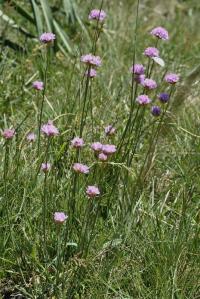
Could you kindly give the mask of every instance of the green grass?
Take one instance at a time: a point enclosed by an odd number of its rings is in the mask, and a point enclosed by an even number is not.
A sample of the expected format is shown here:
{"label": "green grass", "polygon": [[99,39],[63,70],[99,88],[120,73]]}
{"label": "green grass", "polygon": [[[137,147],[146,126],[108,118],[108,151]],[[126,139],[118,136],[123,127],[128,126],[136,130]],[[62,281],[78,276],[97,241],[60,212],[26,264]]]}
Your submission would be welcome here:
{"label": "green grass", "polygon": [[[42,93],[33,90],[32,81],[44,80],[45,56],[46,49],[35,39],[29,38],[25,39],[23,33],[11,28],[2,19],[0,25],[3,36],[1,45],[0,78],[0,124],[2,130],[11,126],[18,131],[12,141],[6,142],[1,137],[0,228],[0,293],[3,298],[36,298],[139,299],[198,299],[200,294],[199,257],[199,214],[200,124],[198,95],[199,91],[199,17],[200,5],[198,0],[172,1],[166,6],[166,1],[140,1],[136,49],[136,62],[148,65],[143,53],[145,47],[155,45],[155,39],[148,34],[152,28],[160,25],[166,27],[170,35],[169,42],[160,41],[158,47],[167,66],[163,69],[155,65],[153,76],[159,84],[159,89],[149,95],[159,105],[156,95],[161,91],[170,89],[167,84],[161,82],[164,73],[170,71],[179,73],[181,77],[165,114],[156,119],[151,116],[149,107],[140,110],[132,129],[128,128],[126,136],[122,138],[127,122],[132,123],[137,110],[136,104],[130,115],[131,76],[130,71],[135,43],[136,1],[105,1],[102,8],[109,14],[97,44],[97,53],[102,59],[102,66],[98,70],[98,76],[87,84],[83,76],[86,68],[80,62],[80,55],[91,52],[95,26],[88,23],[87,17],[89,9],[100,7],[100,1],[89,1],[76,1],[77,20],[70,21],[71,11],[66,21],[62,1],[47,1],[53,11],[53,16],[67,35],[72,51],[68,51],[64,40],[57,34],[57,46],[50,51],[50,64],[47,71],[47,80],[42,118],[42,125],[51,119],[60,132],[59,136],[51,138],[47,153],[47,142],[42,134],[39,155],[37,148],[37,139],[33,144],[27,143],[26,136],[30,131],[38,132],[38,116],[43,98]],[[89,147],[93,141],[116,144],[118,150],[106,163],[100,163]],[[38,28],[5,3],[2,7],[3,12],[36,37]],[[83,139],[87,145],[78,153],[70,147],[70,141],[75,136],[79,136],[82,116],[84,121]],[[75,175],[71,166],[78,161],[90,166],[90,175]],[[102,193],[97,199],[88,199],[85,193],[87,185],[97,185]],[[64,211],[69,217],[63,225],[54,224],[53,215],[55,211]],[[47,159],[53,166],[46,177],[40,170],[40,165]],[[105,136],[104,129],[108,124],[115,124],[116,134],[112,137]],[[5,43],[6,39],[18,44],[27,52],[10,49]],[[32,16],[31,6],[25,1],[15,1]],[[43,31],[47,28],[43,18]],[[84,101],[87,114],[83,114]],[[139,87],[138,94],[144,91]],[[44,223],[46,235],[44,242]]]}

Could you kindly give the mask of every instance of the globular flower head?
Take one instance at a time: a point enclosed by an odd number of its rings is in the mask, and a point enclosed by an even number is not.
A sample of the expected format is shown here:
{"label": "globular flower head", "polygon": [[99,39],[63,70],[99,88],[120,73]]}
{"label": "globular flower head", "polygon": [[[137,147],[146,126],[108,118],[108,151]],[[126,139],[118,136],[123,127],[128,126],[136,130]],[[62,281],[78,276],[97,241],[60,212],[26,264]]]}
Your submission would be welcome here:
{"label": "globular flower head", "polygon": [[155,57],[159,57],[159,50],[157,48],[153,47],[147,47],[144,52],[144,55],[148,57],[152,57],[150,58]]}
{"label": "globular flower head", "polygon": [[48,121],[48,123],[43,125],[41,128],[42,133],[48,137],[56,136],[59,135],[59,130],[54,126],[52,121]]}
{"label": "globular flower head", "polygon": [[101,152],[98,156],[99,160],[105,162],[103,161],[107,161],[108,157],[107,155],[102,152],[102,154]]}
{"label": "globular flower head", "polygon": [[150,103],[151,101],[151,99],[146,95],[139,95],[136,100],[140,105],[146,105]]}
{"label": "globular flower head", "polygon": [[2,135],[5,139],[9,140],[13,138],[15,134],[15,130],[13,129],[5,129],[2,133]]}
{"label": "globular flower head", "polygon": [[167,30],[165,28],[161,27],[157,27],[153,29],[150,33],[158,38],[163,40],[167,40],[169,39],[169,35]]}
{"label": "globular flower head", "polygon": [[142,85],[146,88],[150,90],[157,88],[157,84],[156,81],[155,81],[152,79],[150,79],[146,78],[143,83]]}
{"label": "globular flower head", "polygon": [[100,152],[102,150],[102,146],[104,146],[99,142],[95,142],[91,144],[91,148],[96,152]]}
{"label": "globular flower head", "polygon": [[160,116],[161,112],[161,108],[158,106],[152,106],[151,111],[152,115],[158,117],[156,116]]}
{"label": "globular flower head", "polygon": [[179,80],[180,79],[179,75],[172,73],[170,73],[165,76],[165,81],[170,84],[176,84]]}
{"label": "globular flower head", "polygon": [[88,174],[89,172],[89,167],[86,165],[79,163],[75,163],[73,166],[74,171],[78,173]]}
{"label": "globular flower head", "polygon": [[55,34],[54,34],[50,32],[46,33],[47,32],[43,33],[40,37],[40,40],[41,42],[46,44],[51,43],[55,40],[56,37]]}
{"label": "globular flower head", "polygon": [[167,103],[169,101],[170,97],[168,93],[160,93],[158,96],[159,100],[163,103]]}
{"label": "globular flower head", "polygon": [[36,137],[36,134],[32,132],[26,135],[28,136],[26,137],[28,141],[32,142],[35,141]]}
{"label": "globular flower head", "polygon": [[97,73],[95,69],[91,68],[85,72],[85,76],[92,78],[96,77],[97,75]]}
{"label": "globular flower head", "polygon": [[117,150],[115,145],[110,144],[106,144],[102,146],[102,152],[107,155],[110,155],[115,153],[116,151]]}
{"label": "globular flower head", "polygon": [[139,84],[143,85],[144,84],[145,76],[146,75],[135,75],[135,76],[134,80]]}
{"label": "globular flower head", "polygon": [[84,145],[84,140],[82,138],[76,137],[72,140],[71,141],[72,148],[73,147],[78,149],[83,147]]}
{"label": "globular flower head", "polygon": [[97,67],[101,66],[101,58],[98,56],[96,56],[92,54],[88,54],[81,56],[81,62],[85,63],[89,65],[92,65]]}
{"label": "globular flower head", "polygon": [[106,15],[105,11],[97,9],[93,9],[90,13],[89,15],[89,19],[92,20],[99,20],[100,22],[104,21],[104,20],[106,16]]}
{"label": "globular flower head", "polygon": [[46,173],[46,172],[50,171],[51,167],[51,164],[47,162],[48,163],[44,162],[46,163],[42,163],[41,166],[41,170]]}
{"label": "globular flower head", "polygon": [[98,187],[94,186],[88,186],[86,190],[86,195],[87,193],[88,197],[93,198],[99,195],[100,195],[100,191],[99,191]]}
{"label": "globular flower head", "polygon": [[65,213],[61,212],[55,212],[54,215],[54,219],[55,223],[59,224],[63,224],[68,217]]}
{"label": "globular flower head", "polygon": [[115,134],[116,128],[115,129],[112,125],[108,125],[105,129],[105,134],[108,136],[114,135]]}
{"label": "globular flower head", "polygon": [[34,81],[32,85],[34,89],[40,91],[38,90],[43,90],[44,88],[44,83],[41,81]]}
{"label": "globular flower head", "polygon": [[145,70],[144,66],[141,64],[135,64],[131,67],[130,71],[136,75],[143,75],[145,71]]}

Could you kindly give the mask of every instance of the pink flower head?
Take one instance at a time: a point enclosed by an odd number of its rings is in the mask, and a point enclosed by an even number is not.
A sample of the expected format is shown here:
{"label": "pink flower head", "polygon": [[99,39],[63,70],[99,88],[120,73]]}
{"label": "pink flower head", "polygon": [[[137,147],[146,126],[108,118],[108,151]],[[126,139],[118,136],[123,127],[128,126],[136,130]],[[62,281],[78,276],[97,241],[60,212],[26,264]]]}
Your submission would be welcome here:
{"label": "pink flower head", "polygon": [[88,186],[86,190],[86,194],[91,198],[93,198],[99,195],[100,195],[100,191],[99,191],[98,187],[94,186]]}
{"label": "pink flower head", "polygon": [[130,71],[136,75],[143,75],[145,70],[144,66],[141,64],[135,64],[131,67]]}
{"label": "pink flower head", "polygon": [[51,164],[49,163],[42,163],[41,166],[41,170],[46,173],[47,172],[51,169]]}
{"label": "pink flower head", "polygon": [[96,152],[100,152],[102,149],[102,144],[99,142],[95,142],[91,144],[91,148]]}
{"label": "pink flower head", "polygon": [[108,125],[105,129],[105,134],[109,136],[110,136],[115,134],[116,128],[115,129],[112,125]]}
{"label": "pink flower head", "polygon": [[34,81],[32,85],[34,89],[40,91],[38,90],[43,90],[44,88],[44,83],[41,81]]}
{"label": "pink flower head", "polygon": [[48,137],[56,136],[59,135],[59,130],[54,126],[52,121],[48,121],[48,123],[43,125],[41,129],[42,133]]}
{"label": "pink flower head", "polygon": [[28,141],[32,142],[35,141],[36,137],[36,134],[32,132],[26,135],[28,136],[26,137]]}
{"label": "pink flower head", "polygon": [[101,58],[99,56],[95,56],[92,54],[88,54],[81,56],[81,62],[83,62],[89,65],[92,65],[97,67],[101,66]]}
{"label": "pink flower head", "polygon": [[55,212],[54,215],[54,219],[55,223],[62,224],[63,224],[68,217],[65,213],[61,212]]}
{"label": "pink flower head", "polygon": [[170,73],[165,76],[165,80],[167,83],[174,84],[178,82],[180,78],[177,74],[171,73]]}
{"label": "pink flower head", "polygon": [[85,76],[92,78],[96,77],[97,75],[97,74],[96,70],[91,68],[92,69],[90,69],[85,72]]}
{"label": "pink flower head", "polygon": [[150,103],[151,101],[151,99],[146,95],[139,95],[136,100],[140,105],[146,105]]}
{"label": "pink flower head", "polygon": [[76,137],[72,140],[71,141],[72,148],[73,147],[78,149],[83,147],[84,145],[84,140],[82,138]]}
{"label": "pink flower head", "polygon": [[150,90],[157,88],[157,84],[154,80],[146,78],[143,83],[142,85],[146,88]]}
{"label": "pink flower head", "polygon": [[101,152],[98,156],[99,160],[105,162],[103,161],[107,161],[108,157],[106,154],[102,153]]}
{"label": "pink flower head", "polygon": [[5,129],[2,133],[2,135],[5,139],[9,140],[13,138],[15,134],[15,130],[13,129]]}
{"label": "pink flower head", "polygon": [[105,11],[97,9],[93,9],[90,13],[89,15],[89,19],[92,20],[99,20],[101,22],[105,19],[106,15]]}
{"label": "pink flower head", "polygon": [[145,56],[153,58],[151,57],[159,57],[159,50],[157,48],[153,47],[149,47],[145,49],[144,54]]}
{"label": "pink flower head", "polygon": [[88,174],[89,172],[89,167],[86,165],[79,163],[75,163],[73,166],[74,171],[78,173]]}
{"label": "pink flower head", "polygon": [[45,33],[47,32],[43,33],[40,37],[40,40],[41,42],[46,44],[50,43],[54,41],[56,37],[55,34],[48,32],[50,33]]}
{"label": "pink flower head", "polygon": [[102,150],[103,153],[107,155],[110,155],[115,153],[116,151],[117,150],[115,145],[108,144],[104,144],[106,145],[103,145]]}
{"label": "pink flower head", "polygon": [[167,30],[165,28],[161,27],[157,27],[153,29],[150,33],[150,34],[155,36],[160,39],[164,40],[168,40],[169,39],[169,35]]}
{"label": "pink flower head", "polygon": [[134,78],[137,83],[143,85],[145,79],[145,75],[135,75],[135,78]]}

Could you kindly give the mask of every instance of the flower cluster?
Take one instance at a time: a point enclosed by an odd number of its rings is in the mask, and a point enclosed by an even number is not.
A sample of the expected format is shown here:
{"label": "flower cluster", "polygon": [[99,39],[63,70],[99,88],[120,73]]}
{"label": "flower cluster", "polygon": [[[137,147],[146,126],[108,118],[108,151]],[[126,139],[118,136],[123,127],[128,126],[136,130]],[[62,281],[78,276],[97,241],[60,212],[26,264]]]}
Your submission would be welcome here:
{"label": "flower cluster", "polygon": [[88,19],[89,18],[91,20],[97,20],[101,22],[103,22],[106,17],[106,14],[104,10],[94,9],[90,12]]}
{"label": "flower cluster", "polygon": [[85,63],[86,64],[91,66],[95,66],[97,67],[101,66],[102,62],[100,57],[98,56],[96,56],[92,54],[88,54],[81,56],[81,62]]}

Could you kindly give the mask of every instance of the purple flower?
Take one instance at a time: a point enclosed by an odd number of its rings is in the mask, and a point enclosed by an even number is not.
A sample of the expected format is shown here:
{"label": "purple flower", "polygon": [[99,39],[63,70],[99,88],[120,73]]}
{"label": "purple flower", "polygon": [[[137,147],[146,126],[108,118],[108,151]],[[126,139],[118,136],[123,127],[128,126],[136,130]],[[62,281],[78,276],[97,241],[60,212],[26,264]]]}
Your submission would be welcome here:
{"label": "purple flower", "polygon": [[156,116],[160,116],[161,112],[161,108],[158,106],[152,106],[151,111],[152,115],[158,117]]}
{"label": "purple flower", "polygon": [[139,95],[136,100],[140,105],[146,105],[150,103],[151,101],[151,99],[146,95]]}
{"label": "purple flower", "polygon": [[63,224],[68,217],[65,213],[61,212],[55,212],[54,215],[54,219],[55,223],[62,224]]}
{"label": "purple flower", "polygon": [[144,84],[145,76],[146,75],[135,75],[135,78],[134,78],[137,83],[143,85]]}
{"label": "purple flower", "polygon": [[169,35],[167,30],[165,28],[161,27],[157,27],[153,29],[150,33],[150,34],[155,36],[160,39],[164,40],[168,40],[169,39]]}
{"label": "purple flower", "polygon": [[91,198],[93,198],[99,195],[100,195],[100,191],[99,191],[98,187],[94,186],[88,186],[86,190],[86,194]]}
{"label": "purple flower", "polygon": [[41,42],[46,44],[50,43],[54,41],[56,37],[55,38],[55,34],[48,32],[50,33],[45,33],[47,32],[43,33],[40,37],[40,40]]}
{"label": "purple flower", "polygon": [[144,66],[141,64],[135,64],[131,67],[130,71],[136,75],[143,75],[145,70]]}
{"label": "purple flower", "polygon": [[160,93],[158,96],[159,100],[163,103],[167,103],[169,101],[170,97],[168,93]]}
{"label": "purple flower", "polygon": [[49,163],[42,163],[41,166],[41,170],[46,173],[47,172],[51,169],[51,164]]}
{"label": "purple flower", "polygon": [[94,9],[90,12],[89,17],[89,19],[92,20],[99,20],[101,22],[105,19],[106,15],[105,11],[96,9]]}
{"label": "purple flower", "polygon": [[106,154],[102,153],[101,152],[98,156],[99,160],[105,162],[103,161],[107,161],[108,157]]}
{"label": "purple flower", "polygon": [[89,172],[89,167],[86,165],[79,163],[75,163],[73,166],[74,171],[78,173],[88,174]]}
{"label": "purple flower", "polygon": [[41,129],[42,133],[48,137],[55,136],[59,135],[59,130],[54,126],[52,121],[48,121],[48,123],[43,125]]}
{"label": "purple flower", "polygon": [[167,83],[174,84],[178,82],[180,78],[177,74],[171,73],[170,73],[165,76],[165,80]]}
{"label": "purple flower", "polygon": [[114,135],[115,134],[116,128],[115,129],[112,125],[108,125],[105,129],[105,134],[108,136]]}
{"label": "purple flower", "polygon": [[36,134],[32,132],[26,135],[28,136],[26,137],[28,141],[32,142],[35,141],[36,137]]}
{"label": "purple flower", "polygon": [[83,147],[84,146],[84,142],[82,138],[76,137],[72,140],[71,141],[72,148],[73,147],[78,149]]}
{"label": "purple flower", "polygon": [[159,57],[159,50],[157,48],[153,47],[149,47],[145,49],[144,54],[145,56],[153,58],[151,57]]}
{"label": "purple flower", "polygon": [[35,90],[43,90],[44,88],[44,83],[41,81],[34,81],[32,85]]}
{"label": "purple flower", "polygon": [[89,65],[92,65],[97,67],[101,66],[101,58],[99,56],[95,56],[91,54],[88,54],[81,56],[81,62],[83,62]]}
{"label": "purple flower", "polygon": [[104,154],[109,155],[114,154],[116,151],[117,150],[115,145],[107,144],[106,144],[102,146],[102,151]]}
{"label": "purple flower", "polygon": [[97,74],[96,70],[91,68],[92,69],[90,69],[85,72],[85,76],[92,78],[96,77],[97,75]]}
{"label": "purple flower", "polygon": [[9,140],[13,138],[15,134],[15,130],[13,129],[5,129],[2,133],[2,135],[5,139]]}
{"label": "purple flower", "polygon": [[154,80],[146,78],[143,83],[142,85],[146,88],[150,90],[157,88],[157,84]]}
{"label": "purple flower", "polygon": [[102,144],[99,142],[95,142],[91,144],[91,148],[96,152],[100,152],[102,149]]}

